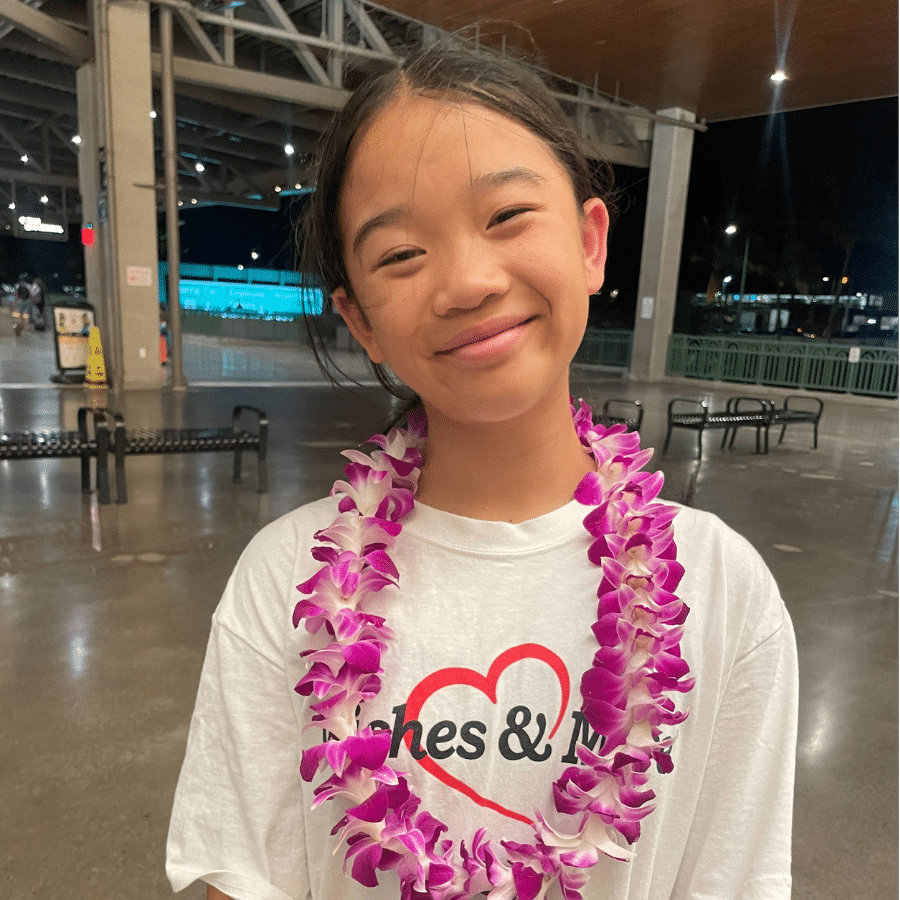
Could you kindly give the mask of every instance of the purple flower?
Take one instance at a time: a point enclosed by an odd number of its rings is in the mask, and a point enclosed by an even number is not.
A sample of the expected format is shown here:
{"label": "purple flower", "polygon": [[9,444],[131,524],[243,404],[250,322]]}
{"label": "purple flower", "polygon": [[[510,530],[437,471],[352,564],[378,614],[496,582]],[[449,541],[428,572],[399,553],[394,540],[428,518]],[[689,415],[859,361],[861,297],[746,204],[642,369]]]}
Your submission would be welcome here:
{"label": "purple flower", "polygon": [[576,488],[576,500],[593,507],[583,521],[591,539],[588,557],[599,569],[597,620],[591,627],[599,647],[581,683],[584,717],[604,738],[596,753],[581,745],[576,752],[584,767],[569,767],[553,787],[556,811],[578,825],[569,833],[554,829],[536,810],[533,845],[502,841],[503,857],[493,849],[483,829],[475,833],[470,846],[441,837],[447,828],[421,807],[403,775],[387,765],[390,731],[357,730],[357,707],[380,692],[381,660],[392,634],[382,618],[366,611],[370,600],[396,584],[400,575],[390,556],[417,487],[428,424],[423,414],[411,414],[409,428],[371,438],[377,448],[369,456],[357,450],[346,450],[345,481],[335,482],[339,513],[333,524],[314,535],[319,544],[311,554],[322,566],[297,589],[306,596],[295,605],[293,620],[324,643],[301,654],[310,666],[295,688],[310,699],[311,727],[322,728],[334,738],[303,752],[300,771],[307,782],[326,764],[332,773],[314,789],[314,807],[341,796],[347,809],[332,832],[347,844],[345,867],[360,884],[377,886],[379,872],[395,871],[401,900],[464,900],[487,892],[492,900],[542,900],[551,884],[558,884],[564,900],[580,900],[588,870],[602,854],[625,861],[634,854],[619,843],[638,840],[641,820],[652,811],[653,792],[646,787],[650,765],[671,772],[671,738],[661,731],[687,717],[667,694],[688,692],[693,684],[679,648],[688,609],[674,593],[685,571],[675,558],[672,522],[678,510],[655,501],[662,486],[662,474],[641,471],[653,454],[622,426],[595,425],[584,401],[572,412],[576,434],[597,465]]}

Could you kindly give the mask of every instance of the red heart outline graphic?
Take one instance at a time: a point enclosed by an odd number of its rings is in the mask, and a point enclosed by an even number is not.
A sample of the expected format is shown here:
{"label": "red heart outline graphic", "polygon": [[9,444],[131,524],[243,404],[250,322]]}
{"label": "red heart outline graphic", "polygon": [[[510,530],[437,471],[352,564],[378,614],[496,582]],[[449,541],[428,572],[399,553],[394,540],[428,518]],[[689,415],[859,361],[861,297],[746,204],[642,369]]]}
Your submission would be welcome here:
{"label": "red heart outline graphic", "polygon": [[[568,671],[560,657],[548,649],[538,644],[524,644],[509,649],[500,654],[491,665],[486,676],[468,668],[450,667],[438,670],[424,677],[412,690],[407,701],[404,725],[409,721],[418,719],[422,708],[429,697],[442,688],[458,684],[472,687],[480,691],[496,706],[497,701],[496,690],[500,675],[513,663],[526,659],[536,659],[545,663],[555,672],[561,688],[561,701],[558,716],[548,737],[552,739],[560,725],[568,705],[570,690],[570,681]],[[427,755],[417,761],[420,766],[447,786],[461,793],[480,806],[491,809],[513,819],[531,824],[531,818],[509,809],[481,795],[467,784],[449,773],[433,758]],[[412,733],[408,730],[403,737],[408,749],[412,748]]]}

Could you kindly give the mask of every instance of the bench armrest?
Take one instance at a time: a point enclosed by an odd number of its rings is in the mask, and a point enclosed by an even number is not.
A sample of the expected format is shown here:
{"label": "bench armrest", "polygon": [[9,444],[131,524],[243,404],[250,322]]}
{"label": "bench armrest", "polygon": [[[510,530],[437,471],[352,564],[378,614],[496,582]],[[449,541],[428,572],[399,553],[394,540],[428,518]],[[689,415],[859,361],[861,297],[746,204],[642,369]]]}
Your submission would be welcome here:
{"label": "bench armrest", "polygon": [[709,414],[709,408],[708,404],[705,400],[701,400],[689,398],[673,398],[669,403],[667,409],[667,418],[670,423],[673,417],[675,404],[686,404],[694,408],[689,411],[693,412],[701,412],[704,423],[707,419]]}
{"label": "bench armrest", "polygon": [[790,408],[796,409],[812,413],[812,409],[803,409],[803,405],[799,406],[795,403],[793,407],[790,406],[790,401],[801,401],[801,404],[806,403],[813,403],[817,404],[817,408],[814,413],[817,419],[821,416],[824,406],[823,402],[820,398],[802,395],[789,395],[785,397],[783,408],[786,410]]}
{"label": "bench armrest", "polygon": [[770,399],[747,396],[736,396],[731,398],[727,401],[726,410],[727,413],[738,414],[747,410],[741,410],[741,404],[749,404],[758,405],[761,411],[766,414],[771,418],[775,411],[774,403]]}
{"label": "bench armrest", "polygon": [[240,431],[239,424],[243,412],[247,412],[255,414],[257,418],[257,427],[261,436],[265,429],[267,432],[268,421],[267,414],[262,410],[256,407],[247,405],[238,405],[234,407],[232,415],[232,427],[234,431]]}

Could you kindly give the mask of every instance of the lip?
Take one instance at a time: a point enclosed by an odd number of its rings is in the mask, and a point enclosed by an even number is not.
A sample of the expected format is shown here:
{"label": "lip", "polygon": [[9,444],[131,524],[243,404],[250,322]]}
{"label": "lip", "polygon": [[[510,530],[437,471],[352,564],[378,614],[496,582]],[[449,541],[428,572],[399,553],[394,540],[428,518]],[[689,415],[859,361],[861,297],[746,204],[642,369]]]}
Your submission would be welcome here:
{"label": "lip", "polygon": [[535,317],[531,316],[514,315],[499,317],[477,326],[461,331],[437,352],[438,355],[447,354],[466,346],[484,341],[531,321]]}

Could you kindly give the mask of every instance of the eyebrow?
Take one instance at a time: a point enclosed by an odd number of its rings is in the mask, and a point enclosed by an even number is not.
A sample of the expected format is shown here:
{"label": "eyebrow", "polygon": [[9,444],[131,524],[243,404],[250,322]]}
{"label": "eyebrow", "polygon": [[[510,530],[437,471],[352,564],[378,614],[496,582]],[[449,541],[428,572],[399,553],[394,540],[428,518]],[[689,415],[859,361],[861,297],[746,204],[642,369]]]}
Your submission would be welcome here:
{"label": "eyebrow", "polygon": [[[537,186],[546,183],[546,178],[538,173],[525,167],[516,167],[510,169],[478,175],[472,178],[472,189],[478,193],[496,189],[511,183],[524,183]],[[353,242],[353,252],[355,255],[367,237],[376,230],[396,224],[408,214],[410,208],[405,205],[397,205],[382,211],[364,221],[357,230]]]}

